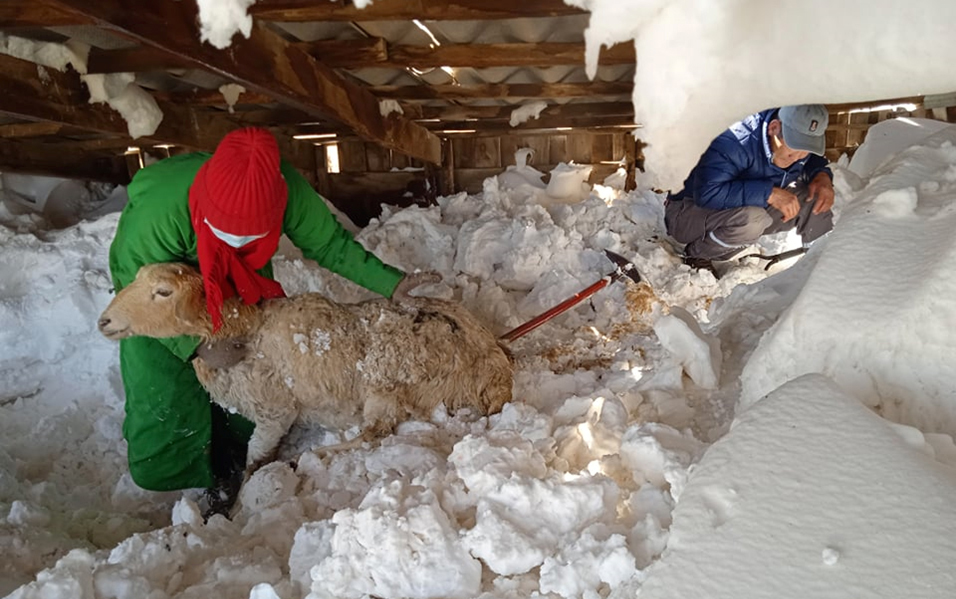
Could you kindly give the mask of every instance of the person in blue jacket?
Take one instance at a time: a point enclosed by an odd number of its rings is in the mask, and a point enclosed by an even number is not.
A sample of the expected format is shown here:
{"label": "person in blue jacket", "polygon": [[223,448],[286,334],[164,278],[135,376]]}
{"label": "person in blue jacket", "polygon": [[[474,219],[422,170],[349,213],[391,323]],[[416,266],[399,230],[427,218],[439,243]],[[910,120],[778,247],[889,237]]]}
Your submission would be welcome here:
{"label": "person in blue jacket", "polygon": [[828,111],[824,105],[796,105],[766,110],[750,116],[731,126],[712,142],[686,180],[682,190],[669,196],[666,203],[665,222],[668,234],[684,245],[684,262],[695,268],[705,268],[714,272],[713,261],[727,260],[742,248],[756,242],[760,236],[796,228],[805,246],[832,230],[832,208],[834,197],[832,173],[824,156]]}

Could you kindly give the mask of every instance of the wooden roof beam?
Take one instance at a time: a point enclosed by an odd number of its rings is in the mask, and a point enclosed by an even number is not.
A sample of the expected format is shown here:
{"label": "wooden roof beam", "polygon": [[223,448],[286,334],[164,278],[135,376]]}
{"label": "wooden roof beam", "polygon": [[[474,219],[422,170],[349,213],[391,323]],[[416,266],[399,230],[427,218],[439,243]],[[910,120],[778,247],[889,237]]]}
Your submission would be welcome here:
{"label": "wooden roof beam", "polygon": [[442,85],[437,86],[419,85],[369,87],[370,91],[378,97],[409,100],[458,100],[492,98],[523,98],[542,99],[611,96],[629,96],[632,92],[633,86],[632,82],[605,82],[597,81],[582,83],[500,84],[493,84],[470,86]]}
{"label": "wooden roof beam", "polygon": [[[585,43],[452,44],[435,47],[403,45],[388,45],[382,37],[355,40],[329,40],[294,44],[328,67],[346,69],[357,69],[369,67],[402,69],[412,67],[421,69],[447,67],[493,68],[498,67],[542,67],[562,65],[585,65]],[[91,73],[134,72],[180,68],[191,68],[189,62],[150,46],[142,46],[137,48],[113,50],[91,49],[87,71]],[[635,64],[634,44],[618,44],[610,48],[602,48],[599,62],[603,65]]]}
{"label": "wooden roof beam", "polygon": [[242,85],[251,91],[269,95],[279,102],[320,117],[330,117],[341,122],[368,140],[430,163],[441,163],[441,143],[439,138],[421,126],[395,115],[382,117],[378,100],[363,87],[344,79],[299,48],[285,40],[260,21],[254,23],[249,39],[236,36],[228,50],[219,50],[199,40],[197,8],[194,2],[156,2],[145,5],[139,0],[55,0],[56,4],[92,19],[99,25],[112,29],[188,61],[193,66],[219,74]]}
{"label": "wooden roof beam", "polygon": [[0,140],[0,171],[4,171],[124,184],[129,183],[129,176],[125,161],[121,154],[94,154],[83,148],[73,147],[69,144],[57,143],[46,144],[42,143],[5,140]]}
{"label": "wooden roof beam", "polygon": [[358,9],[353,2],[335,2],[308,0],[258,0],[249,10],[257,18],[275,21],[337,21],[426,20],[473,20],[508,19],[526,17],[549,17],[587,14],[581,9],[567,5],[561,0],[523,0],[519,2],[512,0],[378,0],[363,9]]}

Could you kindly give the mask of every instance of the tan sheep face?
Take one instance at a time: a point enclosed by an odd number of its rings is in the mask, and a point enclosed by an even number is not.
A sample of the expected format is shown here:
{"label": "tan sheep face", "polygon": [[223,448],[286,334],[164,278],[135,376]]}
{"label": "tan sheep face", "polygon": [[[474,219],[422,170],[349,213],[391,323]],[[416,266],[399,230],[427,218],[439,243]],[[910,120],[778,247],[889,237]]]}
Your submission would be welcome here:
{"label": "tan sheep face", "polygon": [[176,263],[143,265],[132,284],[121,290],[102,314],[98,322],[99,331],[110,340],[117,340],[137,335],[159,338],[172,337],[187,334],[196,334],[197,310],[204,311],[202,280],[195,270]]}

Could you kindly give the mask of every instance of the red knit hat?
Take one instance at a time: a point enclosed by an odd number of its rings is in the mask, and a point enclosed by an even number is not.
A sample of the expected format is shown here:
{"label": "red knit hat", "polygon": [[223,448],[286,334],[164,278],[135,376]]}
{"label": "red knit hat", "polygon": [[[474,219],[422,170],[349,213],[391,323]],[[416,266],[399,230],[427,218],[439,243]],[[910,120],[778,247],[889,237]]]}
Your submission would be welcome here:
{"label": "red knit hat", "polygon": [[287,188],[280,171],[280,155],[275,137],[267,130],[260,128],[244,128],[229,133],[222,139],[213,155],[200,169],[190,190],[191,200],[196,202],[206,220],[217,229],[235,235],[259,235],[281,227],[287,200]]}

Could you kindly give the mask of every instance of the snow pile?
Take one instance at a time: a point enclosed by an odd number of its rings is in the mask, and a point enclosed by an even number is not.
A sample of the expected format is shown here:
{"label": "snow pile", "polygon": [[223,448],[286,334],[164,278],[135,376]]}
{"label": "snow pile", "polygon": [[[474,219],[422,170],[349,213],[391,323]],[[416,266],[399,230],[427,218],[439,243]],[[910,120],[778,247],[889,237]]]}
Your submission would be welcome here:
{"label": "snow pile", "polygon": [[956,365],[949,357],[956,348],[948,323],[956,321],[956,276],[956,245],[952,233],[956,223],[953,199],[956,194],[956,127],[949,127],[917,146],[907,148],[874,172],[826,241],[827,247],[792,306],[762,339],[742,375],[742,405],[749,405],[788,380],[811,371],[829,376],[844,389],[891,420],[933,432],[956,433],[956,403],[952,394]]}
{"label": "snow pile", "polygon": [[[122,401],[115,346],[94,332],[97,315],[108,302],[107,249],[117,220],[114,215],[43,238],[4,229],[3,320],[17,325],[3,329],[3,385],[11,395],[0,408],[0,462],[5,482],[0,507],[6,546],[23,548],[23,558],[5,565],[0,588],[22,599],[66,589],[78,597],[244,595],[291,597],[470,597],[484,592],[527,593],[540,590],[571,598],[593,596],[593,587],[624,588],[664,549],[675,492],[702,446],[688,428],[694,418],[684,399],[681,360],[660,347],[651,326],[673,303],[703,317],[714,296],[732,289],[691,271],[652,239],[660,232],[662,197],[647,191],[547,208],[490,184],[482,196],[440,198],[438,206],[389,211],[361,232],[359,239],[384,259],[407,270],[435,268],[445,276],[433,293],[461,300],[496,330],[511,328],[597,279],[612,267],[602,253],[608,247],[633,259],[660,288],[613,286],[512,345],[519,362],[515,403],[491,419],[450,418],[439,410],[429,422],[407,424],[376,448],[316,455],[310,448],[342,441],[342,433],[299,431],[287,452],[296,469],[280,461],[260,471],[244,488],[234,520],[214,518],[204,525],[197,516],[196,491],[162,496],[137,490],[126,475],[121,435]],[[276,259],[276,273],[289,293],[318,289],[344,301],[369,296],[353,285],[290,254]],[[760,271],[743,268],[740,277],[762,278]],[[181,496],[167,527],[171,502]]]}
{"label": "snow pile", "polygon": [[815,597],[878,597],[937,598],[951,595],[953,588],[952,563],[956,556],[956,503],[956,474],[952,441],[948,440],[948,466],[940,463],[918,430],[908,429],[901,433],[920,441],[915,447],[891,426],[819,375],[808,375],[785,385],[740,417],[730,433],[711,447],[697,466],[677,505],[665,556],[651,568],[639,596],[643,599],[774,597],[780,599]]}
{"label": "snow pile", "polygon": [[230,45],[235,34],[240,33],[246,38],[250,37],[252,26],[252,18],[248,13],[248,8],[254,4],[256,0],[197,0],[199,12],[200,30],[200,39],[204,42],[208,42],[218,49],[224,49]]}
{"label": "snow pile", "polygon": [[[792,0],[772,4],[759,0],[650,0],[566,0],[592,12],[586,35],[586,58],[590,75],[595,74],[600,46],[633,39],[639,61],[636,69],[633,94],[636,122],[644,125],[638,135],[651,144],[644,150],[647,168],[657,176],[659,186],[677,190],[713,137],[740,118],[766,108],[788,104],[866,101],[925,94],[946,93],[956,90],[956,73],[938,54],[954,47],[948,23],[956,21],[956,5],[948,0],[923,1],[917,14],[909,4],[891,0],[850,0],[834,4],[825,0]],[[785,65],[787,77],[779,77],[769,65]],[[847,23],[862,23],[849,36],[845,29]]]}
{"label": "snow pile", "polygon": [[[861,365],[886,365],[885,350],[893,352],[902,368],[869,375],[881,392],[900,386],[893,408],[909,415],[945,415],[946,339],[953,297],[938,268],[948,246],[940,231],[953,227],[944,205],[955,197],[953,143],[942,137],[906,150],[879,170],[854,202],[855,182],[837,168],[837,199],[846,209],[836,231],[790,269],[769,277],[757,264],[742,263],[720,279],[687,268],[663,239],[662,196],[646,190],[624,193],[608,187],[575,203],[537,202],[544,189],[527,184],[508,189],[489,178],[481,195],[440,197],[437,206],[386,209],[357,236],[374,253],[407,271],[435,268],[444,278],[428,292],[459,301],[502,333],[578,292],[613,268],[603,253],[608,248],[633,261],[649,285],[614,284],[509,346],[516,359],[515,401],[488,419],[436,410],[426,422],[407,422],[379,444],[347,450],[329,448],[355,432],[295,429],[280,458],[245,483],[234,518],[200,519],[194,491],[161,495],[138,491],[128,480],[121,437],[122,403],[116,349],[94,331],[96,316],[108,301],[107,253],[116,215],[49,234],[27,216],[0,215],[0,319],[0,385],[6,390],[0,404],[0,546],[16,557],[0,565],[0,590],[15,599],[232,596],[259,599],[526,597],[541,595],[572,599],[714,595],[747,598],[779,588],[779,596],[820,588],[834,597],[848,589],[873,596],[948,597],[943,565],[954,557],[945,546],[955,521],[944,500],[953,472],[931,460],[956,463],[951,437],[880,420],[852,397],[865,385],[842,393],[820,377],[801,379],[740,414],[735,429],[709,449],[729,428],[745,362],[747,390],[765,384],[769,392],[803,373],[809,351],[824,351],[837,367],[827,373],[846,390]],[[320,291],[341,302],[370,297],[368,292],[303,260],[284,246],[274,269],[287,292]],[[904,231],[894,279],[881,279],[883,249],[857,241],[878,234],[895,240],[889,222]],[[766,347],[787,331],[804,331],[819,319],[818,344],[798,334],[774,351],[754,348],[770,326]],[[903,567],[938,586],[906,591]],[[933,556],[893,561],[891,549],[915,556],[919,543],[929,544]],[[880,337],[886,313],[902,314],[906,324]],[[855,295],[872,278],[890,293]],[[919,380],[908,372],[921,351],[926,359]],[[930,241],[944,251],[937,262],[927,256]]]}

